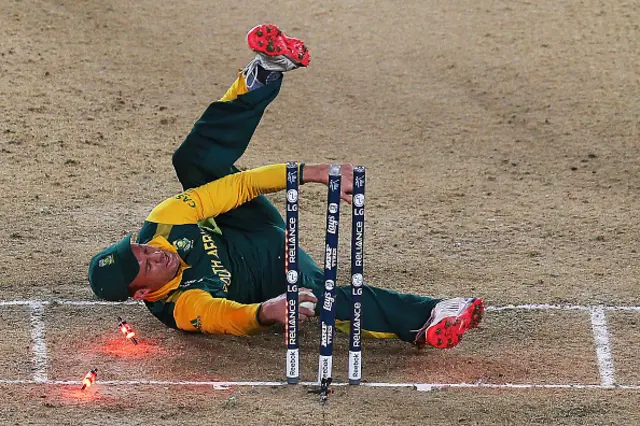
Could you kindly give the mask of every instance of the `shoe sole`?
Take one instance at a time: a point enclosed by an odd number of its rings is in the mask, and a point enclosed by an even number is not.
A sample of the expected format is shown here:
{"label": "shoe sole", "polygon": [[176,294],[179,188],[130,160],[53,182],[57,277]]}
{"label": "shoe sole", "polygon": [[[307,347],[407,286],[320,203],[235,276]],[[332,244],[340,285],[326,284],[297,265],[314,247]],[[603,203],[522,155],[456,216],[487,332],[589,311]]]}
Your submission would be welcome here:
{"label": "shoe sole", "polygon": [[247,37],[247,42],[249,46],[253,51],[269,56],[274,56],[283,55],[293,62],[297,65],[305,67],[309,65],[310,61],[310,55],[308,50],[302,41],[294,38],[287,37],[276,25],[270,24],[263,24],[255,27],[248,32]]}
{"label": "shoe sole", "polygon": [[478,327],[482,319],[485,309],[483,300],[476,298],[471,300],[459,315],[446,317],[441,320],[437,323],[429,326],[426,332],[426,342],[432,346],[441,349],[447,349],[455,347],[462,339],[463,334],[470,329]]}

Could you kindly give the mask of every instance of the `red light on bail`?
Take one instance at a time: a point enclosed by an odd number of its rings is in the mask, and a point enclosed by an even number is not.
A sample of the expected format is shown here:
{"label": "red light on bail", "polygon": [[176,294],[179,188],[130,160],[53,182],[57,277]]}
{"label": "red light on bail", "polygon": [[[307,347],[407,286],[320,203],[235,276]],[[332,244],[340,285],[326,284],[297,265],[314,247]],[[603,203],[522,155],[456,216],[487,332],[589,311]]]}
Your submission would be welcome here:
{"label": "red light on bail", "polygon": [[82,381],[82,385],[81,390],[85,390],[85,389],[90,387],[96,382],[97,378],[97,368],[88,372]]}
{"label": "red light on bail", "polygon": [[131,326],[125,320],[120,317],[118,317],[119,323],[119,327],[121,331],[127,340],[129,340],[135,344],[137,344],[137,340],[135,337],[135,332]]}

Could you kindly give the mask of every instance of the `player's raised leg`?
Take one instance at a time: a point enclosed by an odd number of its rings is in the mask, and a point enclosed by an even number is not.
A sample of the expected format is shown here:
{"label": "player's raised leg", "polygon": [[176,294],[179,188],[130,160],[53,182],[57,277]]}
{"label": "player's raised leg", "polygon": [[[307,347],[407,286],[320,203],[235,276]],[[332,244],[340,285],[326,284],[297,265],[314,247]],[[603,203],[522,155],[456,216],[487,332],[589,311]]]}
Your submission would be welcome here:
{"label": "player's raised leg", "polygon": [[185,189],[199,186],[239,170],[233,165],[244,153],[267,107],[280,91],[283,72],[291,71],[309,65],[309,52],[302,41],[287,37],[276,25],[264,24],[253,28],[247,35],[247,41],[250,49],[256,52],[255,56],[239,74],[236,80],[219,101],[211,103],[173,156],[173,164],[179,179]]}

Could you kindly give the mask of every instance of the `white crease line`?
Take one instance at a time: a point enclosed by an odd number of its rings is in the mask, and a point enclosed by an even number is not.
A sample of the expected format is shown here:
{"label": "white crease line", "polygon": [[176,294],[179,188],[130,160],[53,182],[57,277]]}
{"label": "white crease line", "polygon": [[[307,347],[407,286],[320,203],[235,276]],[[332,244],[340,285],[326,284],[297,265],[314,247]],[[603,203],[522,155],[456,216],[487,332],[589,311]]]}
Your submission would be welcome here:
{"label": "white crease line", "polygon": [[416,389],[419,391],[428,391],[447,388],[485,388],[508,389],[608,389],[631,390],[640,390],[640,385],[613,385],[577,384],[512,384],[508,383],[504,384],[480,383],[461,383],[443,384],[436,383],[432,384],[416,384]]}
{"label": "white crease line", "polygon": [[588,310],[592,308],[589,306],[566,304],[554,305],[556,304],[524,304],[518,305],[508,304],[510,305],[498,306],[487,306],[485,311],[493,311],[516,310]]}
{"label": "white crease line", "polygon": [[108,306],[131,305],[143,305],[143,302],[139,302],[134,300],[130,300],[123,302],[112,302],[97,300],[41,300],[33,299],[31,300],[0,300],[0,306],[18,306],[31,305],[35,303],[43,305],[64,305],[87,306],[103,305]]}
{"label": "white crease line", "polygon": [[640,306],[603,306],[603,309],[607,310],[616,311],[640,311]]}
{"label": "white crease line", "polygon": [[[579,389],[596,390],[600,389],[615,390],[640,390],[640,385],[569,384],[517,384],[507,383],[501,384],[495,383],[362,383],[360,387],[391,388],[409,388],[421,391],[428,391],[449,388],[484,388],[507,389]],[[285,382],[251,381],[171,381],[145,380],[120,380],[102,381],[98,380],[95,385],[116,386],[134,386],[138,385],[167,386],[210,386],[217,390],[222,390],[234,387],[274,387],[317,386],[318,382],[303,382],[297,385],[289,385]],[[81,380],[73,381],[51,380],[40,381],[32,380],[22,380],[0,379],[0,384],[38,384],[72,386],[81,386]],[[330,386],[340,386],[348,388],[355,388],[359,386],[352,386],[347,383],[337,382]]]}
{"label": "white crease line", "polygon": [[[287,382],[251,381],[239,381],[235,382],[231,381],[173,381],[151,380],[100,380],[98,376],[97,384],[116,386],[148,385],[157,386],[213,386],[221,389],[236,386],[259,386],[266,387],[287,385]],[[55,381],[50,381],[49,384],[60,385],[77,385],[81,383],[81,381],[64,381],[59,380]]]}
{"label": "white crease line", "polygon": [[610,386],[615,383],[614,376],[614,368],[612,356],[610,348],[610,343],[605,311],[600,307],[595,307],[590,311],[591,320],[595,342],[597,358],[601,380],[601,384],[604,386]]}
{"label": "white crease line", "polygon": [[45,336],[44,307],[42,303],[32,302],[30,306],[31,343],[33,378],[35,382],[47,382],[47,350]]}
{"label": "white crease line", "polygon": [[52,305],[57,305],[55,304],[64,305],[87,306],[104,305],[108,306],[129,305],[143,305],[143,302],[139,302],[134,300],[130,300],[123,302],[113,302],[94,300],[96,301],[85,301],[63,300],[54,300],[49,303]]}
{"label": "white crease line", "polygon": [[[35,302],[37,302],[34,300],[9,300],[5,301],[0,301],[0,306],[13,306],[30,305]],[[45,302],[43,303],[47,303],[49,302]]]}
{"label": "white crease line", "polygon": [[[597,306],[564,304],[521,304],[519,305],[511,304],[499,306],[487,306],[485,310],[490,311],[519,310],[579,310],[590,311],[595,308],[600,308],[609,311],[636,311],[640,312],[640,306]],[[9,306],[30,305],[35,303],[43,305],[54,305],[91,306],[101,305],[106,306],[133,305],[144,306],[143,302],[131,300],[123,302],[112,302],[97,300],[39,300],[33,299],[31,300],[0,300],[0,306]]]}

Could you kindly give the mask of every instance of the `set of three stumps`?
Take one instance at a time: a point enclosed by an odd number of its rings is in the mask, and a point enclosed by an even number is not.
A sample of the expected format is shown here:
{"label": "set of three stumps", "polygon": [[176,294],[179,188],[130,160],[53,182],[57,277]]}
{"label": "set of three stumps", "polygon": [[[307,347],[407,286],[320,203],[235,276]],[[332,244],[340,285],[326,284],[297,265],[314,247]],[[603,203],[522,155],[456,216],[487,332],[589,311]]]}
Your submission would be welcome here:
{"label": "set of three stumps", "polygon": [[[320,316],[320,326],[321,330],[319,355],[318,382],[323,386],[328,386],[332,380],[333,345],[335,330],[335,307],[337,272],[338,236],[340,213],[342,170],[340,165],[330,164],[328,174],[328,193],[324,258],[324,286]],[[300,375],[298,313],[299,306],[298,233],[299,214],[298,203],[299,170],[296,162],[288,162],[286,170],[286,218],[285,271],[287,283],[287,317],[285,332],[287,348],[286,359],[286,370],[287,384],[298,384]],[[353,385],[360,385],[362,373],[362,354],[361,323],[363,286],[365,185],[365,168],[357,165],[353,170],[351,258],[351,315],[349,341],[348,382]]]}

